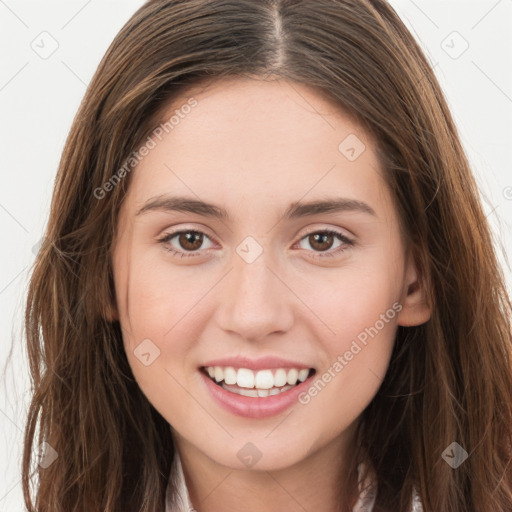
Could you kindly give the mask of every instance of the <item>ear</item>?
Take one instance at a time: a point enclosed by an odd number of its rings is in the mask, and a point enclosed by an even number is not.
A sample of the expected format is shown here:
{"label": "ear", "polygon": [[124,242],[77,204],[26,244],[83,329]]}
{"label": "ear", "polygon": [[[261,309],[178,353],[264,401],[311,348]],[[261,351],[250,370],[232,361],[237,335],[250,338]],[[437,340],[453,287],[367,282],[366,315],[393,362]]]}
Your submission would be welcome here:
{"label": "ear", "polygon": [[110,306],[105,309],[103,317],[109,322],[112,323],[119,320],[118,316],[117,311],[116,309]]}
{"label": "ear", "polygon": [[401,302],[402,308],[399,313],[397,319],[398,325],[405,326],[413,326],[420,325],[426,322],[430,319],[432,310],[431,305],[429,304],[427,291],[425,283],[418,279],[418,272],[411,253],[409,253],[407,259],[405,274],[404,287],[402,291]]}
{"label": "ear", "polygon": [[108,273],[108,284],[106,290],[104,290],[105,296],[104,302],[102,306],[102,316],[107,322],[112,323],[119,320],[119,316],[117,308],[117,304],[115,288],[115,283],[113,275],[112,266],[112,259],[110,262]]}
{"label": "ear", "polygon": [[119,321],[119,317],[116,305],[115,304],[115,300],[110,299],[108,305],[104,308],[103,312],[103,316],[108,322],[112,323],[116,321]]}

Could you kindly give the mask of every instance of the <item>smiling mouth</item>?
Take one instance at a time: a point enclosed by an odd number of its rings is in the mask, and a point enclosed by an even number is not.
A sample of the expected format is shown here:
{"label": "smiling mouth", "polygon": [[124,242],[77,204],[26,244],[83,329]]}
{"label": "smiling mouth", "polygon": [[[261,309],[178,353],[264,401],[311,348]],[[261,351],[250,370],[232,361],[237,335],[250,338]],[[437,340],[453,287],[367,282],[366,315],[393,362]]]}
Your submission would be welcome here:
{"label": "smiling mouth", "polygon": [[220,367],[201,367],[200,371],[216,384],[225,390],[242,396],[260,398],[276,395],[287,391],[299,385],[307,379],[313,376],[316,372],[315,368],[306,369],[286,368],[270,369],[255,371],[246,368]]}

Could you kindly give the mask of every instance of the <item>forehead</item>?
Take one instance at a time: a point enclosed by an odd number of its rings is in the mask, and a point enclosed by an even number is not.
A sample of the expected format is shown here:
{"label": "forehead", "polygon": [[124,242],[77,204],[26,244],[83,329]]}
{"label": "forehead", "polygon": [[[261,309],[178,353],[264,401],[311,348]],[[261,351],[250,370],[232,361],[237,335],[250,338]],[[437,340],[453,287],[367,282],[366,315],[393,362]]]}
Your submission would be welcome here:
{"label": "forehead", "polygon": [[177,97],[160,112],[160,123],[169,123],[162,137],[136,167],[130,192],[139,207],[143,201],[154,195],[175,192],[192,194],[206,200],[214,198],[220,202],[244,205],[244,210],[257,209],[272,203],[289,203],[293,201],[334,194],[375,201],[382,192],[383,182],[373,140],[355,121],[317,89],[286,80],[268,81],[244,78],[220,80],[209,85],[199,84]]}
{"label": "forehead", "polygon": [[[332,101],[322,89],[284,79],[275,79],[269,80],[231,77],[211,82],[203,81],[182,93],[171,102],[160,109],[158,122],[163,123],[171,118],[178,122],[172,129],[175,136],[189,137],[198,128],[204,133],[217,134],[221,137],[229,136],[240,144],[245,143],[242,149],[256,147],[258,142],[265,141],[267,149],[293,145],[296,151],[301,141],[318,142],[328,132],[333,132],[334,143],[342,132],[357,134],[369,142],[369,136],[361,127],[357,120]],[[188,108],[191,98],[197,102],[197,106]],[[328,144],[333,141],[329,138],[323,148],[328,151]],[[276,140],[271,136],[279,134],[280,138]]]}

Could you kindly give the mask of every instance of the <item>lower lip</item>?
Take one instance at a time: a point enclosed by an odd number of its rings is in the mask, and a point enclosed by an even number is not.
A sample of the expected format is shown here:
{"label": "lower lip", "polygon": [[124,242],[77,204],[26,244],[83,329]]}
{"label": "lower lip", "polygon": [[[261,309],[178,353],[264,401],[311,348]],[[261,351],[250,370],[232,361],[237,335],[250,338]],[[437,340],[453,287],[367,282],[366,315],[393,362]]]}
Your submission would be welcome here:
{"label": "lower lip", "polygon": [[276,415],[286,410],[298,401],[298,395],[309,387],[310,381],[313,377],[314,373],[303,382],[284,392],[274,395],[266,397],[248,397],[229,392],[219,385],[215,383],[200,370],[201,376],[208,390],[216,402],[230,412],[239,416],[250,418],[264,418]]}

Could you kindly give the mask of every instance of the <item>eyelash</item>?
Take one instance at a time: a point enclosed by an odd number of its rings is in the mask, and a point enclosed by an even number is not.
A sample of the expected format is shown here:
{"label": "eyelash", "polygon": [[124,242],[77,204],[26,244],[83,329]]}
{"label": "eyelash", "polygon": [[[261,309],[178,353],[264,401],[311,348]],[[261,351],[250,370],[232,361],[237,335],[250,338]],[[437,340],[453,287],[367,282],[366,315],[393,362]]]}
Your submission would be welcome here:
{"label": "eyelash", "polygon": [[[325,234],[334,236],[344,244],[334,250],[329,252],[325,251],[313,251],[317,253],[312,257],[317,258],[332,257],[341,253],[347,249],[347,247],[351,247],[356,243],[343,234],[337,231],[329,229],[324,230],[315,230],[307,233],[299,239],[298,243],[309,236],[315,234]],[[162,244],[165,250],[176,256],[187,257],[195,257],[199,255],[199,251],[193,251],[185,252],[179,251],[170,246],[166,245],[174,238],[178,235],[185,233],[195,233],[203,235],[210,239],[212,238],[200,231],[192,229],[186,229],[166,234],[166,235],[157,241]]]}

